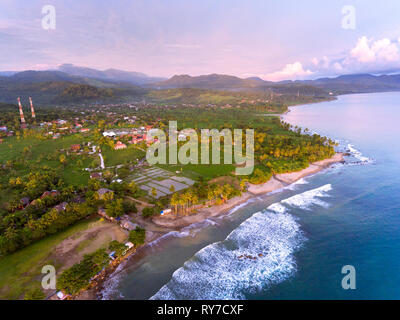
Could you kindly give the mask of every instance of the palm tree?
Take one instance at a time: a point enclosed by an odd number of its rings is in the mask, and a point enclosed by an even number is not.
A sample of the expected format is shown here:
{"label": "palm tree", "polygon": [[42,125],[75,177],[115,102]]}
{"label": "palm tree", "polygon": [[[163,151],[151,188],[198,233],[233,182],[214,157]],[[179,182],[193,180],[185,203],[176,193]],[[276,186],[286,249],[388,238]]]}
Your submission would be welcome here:
{"label": "palm tree", "polygon": [[197,195],[195,194],[194,193],[191,199],[192,204],[192,208],[194,208],[195,205],[198,204],[199,200]]}
{"label": "palm tree", "polygon": [[242,179],[240,182],[240,189],[242,192],[245,191],[247,179]]}
{"label": "palm tree", "polygon": [[181,196],[178,201],[179,205],[184,209],[186,202],[183,196]]}
{"label": "palm tree", "polygon": [[177,193],[174,193],[171,198],[171,202],[170,200],[171,205],[175,207],[175,214],[179,213],[178,212],[177,209],[179,208],[177,208],[179,204],[179,200],[178,195]]}
{"label": "palm tree", "polygon": [[214,197],[214,193],[213,190],[209,190],[207,194],[207,198],[209,202],[209,205],[211,205],[211,203],[215,196]]}
{"label": "palm tree", "polygon": [[184,214],[187,214],[188,209],[190,200],[190,194],[191,193],[187,192],[183,194],[182,197],[183,202],[184,206]]}

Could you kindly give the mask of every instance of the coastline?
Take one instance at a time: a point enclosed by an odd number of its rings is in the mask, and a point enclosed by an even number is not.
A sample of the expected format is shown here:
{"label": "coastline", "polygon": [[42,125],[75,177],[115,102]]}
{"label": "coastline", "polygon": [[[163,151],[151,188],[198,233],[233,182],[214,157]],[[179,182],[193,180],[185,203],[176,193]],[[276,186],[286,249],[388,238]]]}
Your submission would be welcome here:
{"label": "coastline", "polygon": [[248,183],[248,190],[240,196],[235,197],[220,205],[215,205],[199,209],[197,213],[187,216],[179,217],[177,218],[173,216],[158,217],[152,219],[153,223],[160,227],[169,228],[173,228],[168,231],[175,231],[179,228],[186,227],[192,224],[203,221],[208,218],[218,216],[223,214],[237,206],[260,194],[266,194],[286,187],[304,177],[309,176],[329,167],[332,164],[344,161],[344,153],[337,153],[332,157],[327,159],[312,163],[306,168],[300,171],[274,175],[270,180],[263,184],[257,185]]}
{"label": "coastline", "polygon": [[[171,232],[179,232],[184,228],[197,223],[204,221],[209,218],[220,216],[227,213],[234,208],[259,195],[269,193],[286,187],[305,177],[312,175],[329,167],[335,163],[344,162],[344,153],[336,153],[333,157],[312,163],[305,169],[295,172],[274,175],[270,180],[263,184],[257,185],[248,183],[248,190],[240,196],[235,197],[220,205],[216,205],[198,208],[197,212],[191,215],[179,217],[172,216],[158,217],[154,218],[149,221],[142,218],[138,223],[143,224],[146,229],[146,240],[142,247],[146,246],[166,235]],[[119,263],[106,271],[104,276],[95,283],[90,284],[88,288],[75,295],[72,299],[79,300],[96,300],[100,298],[104,283],[121,265],[124,262],[138,250],[135,250],[132,254],[128,255],[119,261]]]}

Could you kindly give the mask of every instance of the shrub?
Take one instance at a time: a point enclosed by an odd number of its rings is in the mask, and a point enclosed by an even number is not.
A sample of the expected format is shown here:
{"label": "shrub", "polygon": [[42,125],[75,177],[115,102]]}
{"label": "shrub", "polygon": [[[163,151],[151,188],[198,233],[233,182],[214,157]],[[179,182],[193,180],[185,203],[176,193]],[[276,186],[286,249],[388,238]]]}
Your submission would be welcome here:
{"label": "shrub", "polygon": [[34,288],[27,291],[24,296],[24,300],[42,300],[46,297],[44,293],[38,288]]}
{"label": "shrub", "polygon": [[153,207],[145,207],[142,212],[142,216],[146,218],[152,217],[155,213],[155,211]]}
{"label": "shrub", "polygon": [[130,231],[128,240],[137,246],[144,244],[146,233],[145,229],[140,227],[136,227],[136,228],[137,229]]}
{"label": "shrub", "polygon": [[123,256],[127,248],[124,244],[117,241],[118,240],[114,240],[110,242],[109,246],[109,250],[111,251],[115,251],[117,257],[119,257]]}

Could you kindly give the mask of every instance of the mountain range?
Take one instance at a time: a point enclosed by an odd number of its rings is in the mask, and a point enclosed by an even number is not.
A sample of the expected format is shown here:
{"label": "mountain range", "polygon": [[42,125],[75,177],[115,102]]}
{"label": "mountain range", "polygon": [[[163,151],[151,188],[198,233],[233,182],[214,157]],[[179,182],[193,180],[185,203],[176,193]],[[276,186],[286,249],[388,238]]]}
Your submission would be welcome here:
{"label": "mountain range", "polygon": [[125,71],[114,69],[109,69],[102,71],[95,69],[85,67],[81,67],[70,64],[64,64],[58,67],[58,71],[64,72],[70,75],[88,78],[91,78],[109,81],[118,82],[124,82],[136,85],[141,85],[145,84],[158,82],[167,79],[159,77],[151,77],[143,73],[137,72],[133,72]]}
{"label": "mountain range", "polygon": [[273,84],[273,82],[268,82],[256,77],[243,79],[235,76],[227,75],[213,74],[208,75],[203,75],[195,77],[187,75],[175,75],[169,79],[160,82],[154,83],[149,85],[149,87],[160,89],[183,88],[213,89],[223,90],[227,90],[249,88],[255,88]]}
{"label": "mountain range", "polygon": [[176,75],[168,79],[148,76],[142,73],[109,69],[104,71],[67,64],[63,64],[57,70],[37,71],[24,71],[20,72],[6,71],[0,72],[0,102],[15,103],[17,96],[32,96],[39,104],[58,103],[75,103],[119,101],[128,101],[135,98],[140,99],[151,91],[192,88],[193,89],[246,92],[257,93],[273,93],[291,95],[297,95],[321,97],[331,95],[391,91],[400,91],[400,75],[378,75],[364,74],[344,75],[333,78],[320,78],[315,80],[287,81],[276,82],[266,81],[256,77],[246,78],[241,78],[229,75],[215,74],[197,76],[183,75]]}
{"label": "mountain range", "polygon": [[301,86],[309,86],[326,90],[335,94],[343,94],[400,90],[400,75],[381,75],[377,76],[369,74],[364,74],[344,75],[333,78],[321,78],[314,80],[308,80],[286,81],[276,82],[266,81],[256,77],[243,79],[233,76],[213,74],[193,77],[187,75],[176,75],[169,79],[149,85],[156,89],[186,88],[215,89],[222,90],[253,89],[264,89],[269,88],[273,90],[275,89],[292,87],[301,90]]}

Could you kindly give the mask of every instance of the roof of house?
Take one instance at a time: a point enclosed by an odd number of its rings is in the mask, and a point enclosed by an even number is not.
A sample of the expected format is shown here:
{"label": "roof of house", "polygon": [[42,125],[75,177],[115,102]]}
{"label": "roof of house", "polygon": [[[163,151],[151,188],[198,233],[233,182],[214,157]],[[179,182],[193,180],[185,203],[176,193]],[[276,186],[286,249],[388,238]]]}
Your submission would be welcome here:
{"label": "roof of house", "polygon": [[63,202],[60,204],[55,206],[54,209],[57,209],[59,211],[63,211],[67,208],[65,207],[69,204],[67,202]]}
{"label": "roof of house", "polygon": [[124,228],[130,231],[135,229],[135,228],[139,226],[137,224],[130,221],[124,220],[121,224],[123,228]]}
{"label": "roof of house", "polygon": [[90,174],[90,178],[99,178],[103,175],[101,173],[95,172]]}
{"label": "roof of house", "polygon": [[25,205],[29,204],[30,200],[28,197],[23,197],[25,198],[21,198],[21,200],[20,200],[23,205]]}
{"label": "roof of house", "polygon": [[125,243],[125,247],[126,246],[130,248],[134,247],[134,244],[132,242],[129,242]]}
{"label": "roof of house", "polygon": [[100,189],[96,192],[100,195],[103,195],[110,192],[114,192],[111,190],[106,188],[102,188]]}
{"label": "roof of house", "polygon": [[119,141],[118,141],[115,146],[114,149],[123,149],[127,147],[125,144]]}

